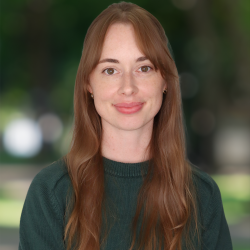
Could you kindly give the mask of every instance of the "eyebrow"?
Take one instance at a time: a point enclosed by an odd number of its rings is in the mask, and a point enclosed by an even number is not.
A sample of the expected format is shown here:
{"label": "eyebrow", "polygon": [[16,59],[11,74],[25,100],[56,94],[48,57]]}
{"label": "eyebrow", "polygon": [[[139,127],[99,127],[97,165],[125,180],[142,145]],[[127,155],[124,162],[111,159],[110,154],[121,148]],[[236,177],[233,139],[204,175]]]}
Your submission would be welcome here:
{"label": "eyebrow", "polygon": [[[107,62],[114,63],[119,63],[119,61],[117,59],[107,58],[105,59],[104,59],[100,61],[99,62],[98,64]],[[140,57],[136,59],[136,62],[141,62],[146,60],[150,60],[146,57]]]}

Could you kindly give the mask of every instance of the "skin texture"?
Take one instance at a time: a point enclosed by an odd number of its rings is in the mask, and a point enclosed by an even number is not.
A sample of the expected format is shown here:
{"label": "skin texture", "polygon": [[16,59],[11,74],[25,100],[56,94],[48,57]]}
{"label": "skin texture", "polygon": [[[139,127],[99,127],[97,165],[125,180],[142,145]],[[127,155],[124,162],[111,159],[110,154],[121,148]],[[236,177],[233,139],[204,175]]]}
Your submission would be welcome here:
{"label": "skin texture", "polygon": [[[95,107],[101,118],[103,130],[102,152],[103,156],[116,161],[125,162],[138,162],[149,159],[145,150],[150,140],[152,133],[154,117],[158,112],[162,104],[163,90],[167,88],[167,84],[162,77],[160,71],[155,71],[153,64],[146,58],[137,61],[137,59],[145,56],[139,49],[136,43],[134,31],[132,25],[118,23],[109,27],[106,35],[100,60],[98,65],[92,72],[90,76],[90,84],[88,88],[90,93],[93,93]],[[120,103],[130,103],[133,102],[139,102],[143,103],[142,109],[137,112],[130,114],[124,114],[118,111],[114,105]],[[107,58],[117,60],[117,62],[101,62]]]}

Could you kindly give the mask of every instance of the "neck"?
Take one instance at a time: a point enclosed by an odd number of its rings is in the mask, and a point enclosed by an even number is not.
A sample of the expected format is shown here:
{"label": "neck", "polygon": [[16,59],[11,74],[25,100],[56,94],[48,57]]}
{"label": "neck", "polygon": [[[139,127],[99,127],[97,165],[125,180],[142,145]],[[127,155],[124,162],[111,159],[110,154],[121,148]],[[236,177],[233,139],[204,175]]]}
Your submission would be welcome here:
{"label": "neck", "polygon": [[127,163],[134,163],[146,161],[150,158],[149,154],[149,150],[147,150],[147,146],[148,146],[152,135],[152,131],[153,127],[151,126],[144,126],[146,127],[135,130],[128,131],[119,129],[109,129],[109,127],[103,128],[102,143],[102,155],[107,158],[115,161]]}

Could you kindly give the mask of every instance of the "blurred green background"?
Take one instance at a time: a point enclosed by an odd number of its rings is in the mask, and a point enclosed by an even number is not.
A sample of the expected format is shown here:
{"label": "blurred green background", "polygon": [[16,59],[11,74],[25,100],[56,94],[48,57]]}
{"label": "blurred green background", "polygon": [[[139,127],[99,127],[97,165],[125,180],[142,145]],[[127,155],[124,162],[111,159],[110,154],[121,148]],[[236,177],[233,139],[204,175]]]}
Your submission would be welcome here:
{"label": "blurred green background", "polygon": [[[39,170],[67,153],[71,136],[73,119],[73,98],[74,82],[86,32],[93,19],[104,9],[113,2],[106,0],[79,1],[53,0],[14,0],[10,1],[1,1],[0,26],[1,37],[0,110],[0,249],[5,250],[17,249],[19,219],[26,193],[32,179]],[[226,217],[229,224],[235,250],[250,249],[250,43],[250,0],[138,0],[133,2],[144,8],[157,17],[163,26],[171,44],[180,77],[184,113],[186,125],[188,154],[190,161],[211,175],[220,187]]]}

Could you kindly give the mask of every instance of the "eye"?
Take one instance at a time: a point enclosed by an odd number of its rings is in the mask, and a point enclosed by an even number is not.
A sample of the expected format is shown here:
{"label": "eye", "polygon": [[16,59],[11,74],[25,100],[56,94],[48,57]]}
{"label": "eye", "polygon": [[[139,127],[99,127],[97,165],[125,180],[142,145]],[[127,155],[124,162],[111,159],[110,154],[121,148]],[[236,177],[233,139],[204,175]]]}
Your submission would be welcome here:
{"label": "eye", "polygon": [[144,66],[140,67],[139,71],[143,72],[147,72],[151,69],[153,69],[149,66]]}
{"label": "eye", "polygon": [[114,68],[108,68],[103,71],[103,72],[107,74],[108,75],[112,75],[117,72]]}

